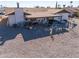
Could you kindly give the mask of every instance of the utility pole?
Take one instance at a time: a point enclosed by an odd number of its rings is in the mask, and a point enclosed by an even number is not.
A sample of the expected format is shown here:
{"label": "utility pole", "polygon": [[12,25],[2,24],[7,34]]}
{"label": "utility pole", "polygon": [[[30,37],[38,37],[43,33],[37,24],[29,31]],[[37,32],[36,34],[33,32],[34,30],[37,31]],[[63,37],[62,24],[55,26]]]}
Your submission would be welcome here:
{"label": "utility pole", "polygon": [[56,5],[55,7],[57,10],[58,6],[58,2],[56,0]]}
{"label": "utility pole", "polygon": [[19,2],[17,2],[17,8],[19,8]]}

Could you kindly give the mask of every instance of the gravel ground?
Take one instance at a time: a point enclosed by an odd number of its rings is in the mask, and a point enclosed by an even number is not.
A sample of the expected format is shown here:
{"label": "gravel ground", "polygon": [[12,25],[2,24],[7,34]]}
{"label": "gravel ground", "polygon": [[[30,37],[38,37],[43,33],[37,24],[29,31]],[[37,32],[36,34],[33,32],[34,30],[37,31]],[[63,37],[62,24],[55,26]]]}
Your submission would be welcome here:
{"label": "gravel ground", "polygon": [[53,42],[51,38],[50,37],[50,36],[36,38],[32,40],[26,41],[25,42],[22,34],[23,33],[18,33],[14,38],[10,38],[10,40],[7,40],[4,44],[0,46],[0,57],[3,58],[7,57],[10,58],[15,58],[13,57],[19,58],[20,57],[21,58],[26,57],[30,58],[28,57],[33,58],[37,58],[35,57],[40,58],[49,58],[47,57],[52,58],[63,58],[61,57],[65,58],[69,58],[67,57],[71,58],[75,57],[75,58],[79,57],[79,32],[78,28],[79,30],[79,25],[77,25],[76,28],[73,29],[74,31],[75,32],[71,31],[64,33],[58,34],[53,36],[54,38]]}

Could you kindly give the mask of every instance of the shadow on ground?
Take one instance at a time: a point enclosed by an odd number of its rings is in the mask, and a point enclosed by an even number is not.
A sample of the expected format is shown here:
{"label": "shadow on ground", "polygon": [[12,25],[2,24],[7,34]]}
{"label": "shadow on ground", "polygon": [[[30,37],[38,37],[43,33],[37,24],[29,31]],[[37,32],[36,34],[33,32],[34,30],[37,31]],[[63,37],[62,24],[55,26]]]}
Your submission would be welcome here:
{"label": "shadow on ground", "polygon": [[[0,42],[1,42],[0,45],[2,45],[8,40],[14,39],[17,35],[21,33],[23,37],[24,41],[27,41],[39,38],[49,36],[50,35],[49,32],[49,28],[45,27],[44,29],[44,27],[40,27],[38,26],[30,30],[25,28],[15,28],[4,26],[0,26],[0,39],[1,37]],[[57,25],[58,27],[57,26],[53,32],[53,36],[54,35],[62,33],[69,32],[63,28],[62,30],[59,30],[59,28],[66,27],[62,25],[64,24],[59,24]],[[56,25],[54,24],[53,24],[54,26]]]}

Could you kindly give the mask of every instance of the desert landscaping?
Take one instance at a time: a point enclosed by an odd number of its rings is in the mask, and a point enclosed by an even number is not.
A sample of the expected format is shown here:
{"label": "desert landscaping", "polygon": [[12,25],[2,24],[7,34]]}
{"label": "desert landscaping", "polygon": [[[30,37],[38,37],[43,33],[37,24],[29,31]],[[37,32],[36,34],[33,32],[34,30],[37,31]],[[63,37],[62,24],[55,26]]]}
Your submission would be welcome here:
{"label": "desert landscaping", "polygon": [[[51,58],[52,57],[57,57],[55,58],[60,57],[72,57],[70,58],[75,57],[79,57],[79,40],[78,42],[79,38],[79,29],[78,31],[79,27],[79,21],[78,19],[74,19],[76,24],[78,25],[73,29],[68,32],[58,34],[54,35],[53,34],[54,40],[52,40],[50,36],[35,38],[37,39],[29,40],[27,42],[27,38],[25,42],[24,37],[22,33],[18,31],[20,31],[21,30],[15,29],[11,29],[10,27],[11,31],[8,29],[7,28],[5,29],[3,27],[3,30],[0,26],[0,33],[2,32],[2,34],[0,34],[0,35],[1,35],[5,36],[5,40],[0,41],[4,43],[0,45],[0,57],[10,57],[8,58],[17,57],[15,58],[20,57],[28,57],[33,58],[34,56],[34,58],[38,57],[40,58],[44,57],[43,58],[47,57]],[[26,38],[28,34],[27,33],[28,30],[25,31],[25,29],[20,29],[24,31],[24,34],[26,34]],[[17,35],[13,34],[15,35],[10,34],[12,33],[16,33],[17,32]],[[15,37],[10,38],[10,36],[14,36]],[[6,31],[7,33],[8,32],[9,35],[7,35]],[[9,30],[7,31],[6,30],[6,29]],[[14,31],[14,32],[10,32],[12,31]],[[9,40],[7,39],[8,37],[9,39]],[[18,30],[16,31],[13,30]],[[29,32],[32,33],[34,32]],[[37,34],[39,34],[38,32]]]}

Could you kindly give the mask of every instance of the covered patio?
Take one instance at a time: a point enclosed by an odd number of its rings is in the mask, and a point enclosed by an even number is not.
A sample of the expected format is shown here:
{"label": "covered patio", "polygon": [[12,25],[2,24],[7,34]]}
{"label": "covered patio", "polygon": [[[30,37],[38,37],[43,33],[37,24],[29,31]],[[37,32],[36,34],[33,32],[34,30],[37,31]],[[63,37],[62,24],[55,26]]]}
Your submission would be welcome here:
{"label": "covered patio", "polygon": [[60,20],[62,20],[62,16],[58,15],[51,15],[53,14],[46,15],[42,15],[36,14],[38,15],[28,15],[24,18],[26,18],[26,22],[31,22],[33,26],[33,24],[38,24],[42,25],[40,24],[45,25],[52,25],[54,23],[52,22],[56,20],[56,18]]}

